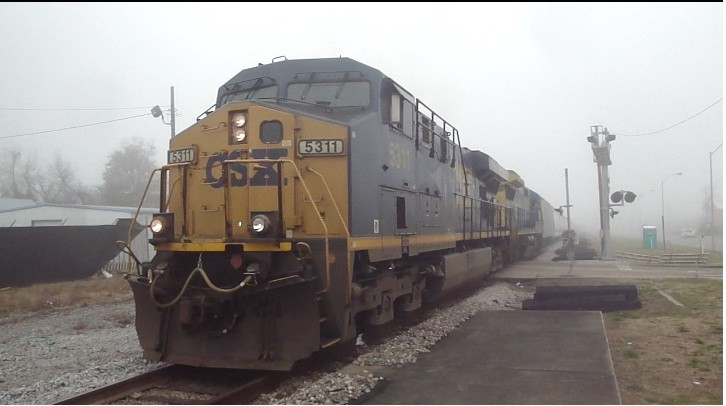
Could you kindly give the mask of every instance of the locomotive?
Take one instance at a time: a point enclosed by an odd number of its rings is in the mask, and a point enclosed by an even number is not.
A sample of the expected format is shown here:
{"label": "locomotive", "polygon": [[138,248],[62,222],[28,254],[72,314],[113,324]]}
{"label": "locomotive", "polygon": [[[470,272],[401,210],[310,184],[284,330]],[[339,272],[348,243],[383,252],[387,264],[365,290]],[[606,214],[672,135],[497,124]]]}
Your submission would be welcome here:
{"label": "locomotive", "polygon": [[241,369],[289,370],[294,363],[326,347],[355,339],[362,329],[391,321],[397,312],[410,312],[448,292],[480,282],[488,273],[537,252],[555,233],[555,211],[512,170],[507,170],[483,152],[462,147],[457,129],[391,78],[364,63],[344,58],[277,60],[241,71],[219,88],[215,104],[197,118],[197,122],[171,139],[167,164],[154,171],[160,173],[160,209],[149,225],[156,256],[127,277],[134,295],[138,336],[146,360],[198,366]]}

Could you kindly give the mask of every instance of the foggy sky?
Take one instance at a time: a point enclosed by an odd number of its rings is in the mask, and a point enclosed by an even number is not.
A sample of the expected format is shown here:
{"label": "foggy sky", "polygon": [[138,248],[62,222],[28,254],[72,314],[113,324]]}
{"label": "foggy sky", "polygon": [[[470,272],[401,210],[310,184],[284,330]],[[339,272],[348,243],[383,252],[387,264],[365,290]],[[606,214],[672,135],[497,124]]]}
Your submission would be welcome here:
{"label": "foggy sky", "polygon": [[[672,173],[683,172],[683,176],[671,176],[663,185],[667,228],[697,227],[701,219],[709,185],[709,155],[723,140],[723,101],[693,119],[662,133],[638,137],[623,136],[662,130],[695,114],[723,97],[723,3],[486,4],[378,3],[368,4],[172,3],[1,3],[0,8],[0,41],[2,74],[0,78],[0,137],[49,130],[144,114],[157,103],[168,109],[170,85],[175,87],[178,132],[194,123],[197,116],[214,103],[218,87],[240,71],[283,55],[290,59],[346,56],[383,71],[459,129],[462,145],[486,152],[506,168],[516,171],[530,188],[538,192],[555,207],[565,204],[564,168],[569,168],[572,218],[576,228],[598,230],[597,173],[587,138],[591,125],[603,125],[619,137],[612,143],[611,190],[628,189],[639,195],[635,203],[622,207],[611,225],[613,234],[639,235],[642,225],[661,225],[661,182]],[[152,115],[102,125],[0,140],[0,149],[15,148],[44,162],[57,154],[72,164],[82,182],[99,186],[107,155],[134,137],[154,143],[158,165],[164,163],[171,129]],[[713,155],[715,202],[722,208],[723,156],[721,148]],[[76,109],[141,107],[140,109],[100,111],[31,111],[6,109]]]}

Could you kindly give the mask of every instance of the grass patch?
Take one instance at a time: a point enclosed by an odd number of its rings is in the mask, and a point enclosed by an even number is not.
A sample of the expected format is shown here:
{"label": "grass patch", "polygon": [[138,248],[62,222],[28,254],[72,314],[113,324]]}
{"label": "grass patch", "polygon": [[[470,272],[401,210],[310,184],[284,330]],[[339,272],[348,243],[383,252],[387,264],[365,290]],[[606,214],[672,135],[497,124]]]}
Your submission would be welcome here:
{"label": "grass patch", "polygon": [[[724,283],[720,280],[696,279],[659,279],[618,282],[636,284],[642,305],[641,309],[603,314],[614,366],[624,404],[723,404],[723,303],[722,296]],[[658,289],[678,300],[684,307],[676,306],[658,293]]]}
{"label": "grass patch", "polygon": [[[694,401],[694,397],[687,395],[680,395],[665,400],[662,404],[673,405],[699,404],[699,402]],[[659,403],[657,402],[650,402],[653,403]]]}
{"label": "grass patch", "polygon": [[47,310],[58,307],[75,306],[88,306],[88,303],[105,304],[131,300],[132,296],[129,284],[121,276],[109,279],[95,278],[79,281],[44,284],[23,287],[11,288],[0,291],[0,316],[15,316]]}
{"label": "grass patch", "polygon": [[627,350],[623,352],[623,357],[629,359],[633,359],[637,358],[637,354],[635,351],[631,350]]}

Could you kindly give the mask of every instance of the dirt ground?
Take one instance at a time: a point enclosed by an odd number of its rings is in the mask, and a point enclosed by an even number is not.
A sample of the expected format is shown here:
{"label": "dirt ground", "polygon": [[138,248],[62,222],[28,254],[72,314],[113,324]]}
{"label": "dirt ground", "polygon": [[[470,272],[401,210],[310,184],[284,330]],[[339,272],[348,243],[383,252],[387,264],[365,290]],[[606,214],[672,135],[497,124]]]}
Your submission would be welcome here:
{"label": "dirt ground", "polygon": [[[604,318],[613,362],[623,404],[723,404],[723,302],[722,298],[723,286],[720,280],[669,280],[636,281],[642,306],[641,310],[605,313]],[[683,306],[678,306],[659,293],[664,292]]]}

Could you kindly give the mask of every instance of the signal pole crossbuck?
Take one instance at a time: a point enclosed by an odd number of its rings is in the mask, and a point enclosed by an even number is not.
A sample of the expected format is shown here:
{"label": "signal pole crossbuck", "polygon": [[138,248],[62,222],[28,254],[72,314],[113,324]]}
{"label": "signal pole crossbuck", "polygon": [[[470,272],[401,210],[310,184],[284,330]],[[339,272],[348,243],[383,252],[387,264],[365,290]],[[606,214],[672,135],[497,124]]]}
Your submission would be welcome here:
{"label": "signal pole crossbuck", "polygon": [[619,213],[611,207],[620,206],[624,206],[625,203],[631,203],[635,200],[636,196],[634,192],[623,190],[616,191],[611,197],[613,204],[609,204],[609,181],[608,166],[612,163],[610,157],[610,142],[615,140],[616,136],[608,132],[607,128],[598,125],[590,127],[591,135],[586,139],[590,142],[593,151],[594,159],[598,167],[598,176],[600,216],[601,259],[610,259],[612,256],[610,240],[610,219]]}
{"label": "signal pole crossbuck", "polygon": [[598,182],[600,213],[600,222],[601,258],[611,258],[610,237],[610,219],[609,214],[610,208],[608,199],[609,195],[609,181],[608,166],[612,163],[610,157],[610,142],[615,140],[615,135],[608,132],[607,128],[600,125],[590,126],[591,135],[587,139],[591,144],[595,162],[598,168]]}

